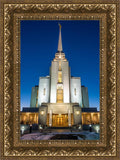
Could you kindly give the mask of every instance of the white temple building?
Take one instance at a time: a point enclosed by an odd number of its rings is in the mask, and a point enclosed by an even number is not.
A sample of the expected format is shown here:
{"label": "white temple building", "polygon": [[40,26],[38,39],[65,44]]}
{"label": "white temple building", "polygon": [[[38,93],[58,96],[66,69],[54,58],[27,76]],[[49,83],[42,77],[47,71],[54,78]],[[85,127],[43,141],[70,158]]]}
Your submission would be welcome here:
{"label": "white temple building", "polygon": [[[39,107],[39,112],[38,123],[42,125],[53,126],[59,127],[60,126],[65,127],[80,124],[82,123],[81,112],[81,107],[85,107],[88,108],[89,106],[88,92],[86,87],[83,86],[81,89],[81,78],[79,77],[71,77],[69,63],[65,57],[65,53],[63,52],[62,43],[61,29],[61,25],[59,23],[59,32],[58,49],[52,62],[50,69],[50,75],[45,77],[40,77],[39,80],[39,86],[34,87],[32,88],[31,103],[30,107]],[[83,89],[85,98],[83,96],[82,98],[82,91]],[[84,99],[85,99],[85,103],[83,103]]]}
{"label": "white temple building", "polygon": [[93,108],[89,107],[88,89],[85,86],[81,86],[81,78],[79,77],[71,77],[69,63],[65,57],[65,53],[63,52],[62,43],[61,29],[61,25],[59,23],[59,30],[58,49],[53,60],[51,65],[50,70],[49,76],[39,78],[39,85],[32,87],[32,89],[30,107],[23,107],[20,117],[20,123],[23,124],[36,124],[44,128],[45,126],[50,127],[71,127],[73,126],[80,127],[80,125],[84,126],[94,124],[99,124],[100,118],[100,114],[96,107]]}

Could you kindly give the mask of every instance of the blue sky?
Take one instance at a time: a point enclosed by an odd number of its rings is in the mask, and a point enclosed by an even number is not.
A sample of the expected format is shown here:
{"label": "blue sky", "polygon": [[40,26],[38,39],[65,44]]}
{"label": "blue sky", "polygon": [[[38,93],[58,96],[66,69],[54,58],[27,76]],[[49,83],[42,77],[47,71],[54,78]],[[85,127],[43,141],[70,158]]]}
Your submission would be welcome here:
{"label": "blue sky", "polygon": [[49,75],[49,67],[51,66],[51,62],[55,56],[55,54],[57,51],[58,42],[59,28],[58,23],[62,24],[62,38],[63,50],[68,61],[71,69],[71,76],[77,77],[81,77],[81,81],[82,85],[88,87],[89,99],[90,107],[97,107],[99,110],[99,21],[93,20],[95,21],[87,20],[75,20],[71,21],[67,20],[63,21],[57,21],[55,20],[51,21],[43,20],[39,21],[33,20],[25,20],[21,22],[21,107],[30,107],[31,90],[33,86],[38,85],[39,81],[39,77]]}

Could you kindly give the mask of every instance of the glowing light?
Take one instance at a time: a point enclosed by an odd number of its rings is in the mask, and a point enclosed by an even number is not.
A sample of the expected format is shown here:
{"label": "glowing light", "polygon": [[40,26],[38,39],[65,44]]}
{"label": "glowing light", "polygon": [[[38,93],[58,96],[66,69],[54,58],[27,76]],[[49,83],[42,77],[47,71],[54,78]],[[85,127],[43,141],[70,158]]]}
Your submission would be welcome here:
{"label": "glowing light", "polygon": [[42,127],[43,126],[39,125],[39,129],[42,129]]}
{"label": "glowing light", "polygon": [[22,135],[24,133],[25,127],[23,126],[21,127]]}
{"label": "glowing light", "polygon": [[81,129],[82,127],[83,126],[79,125],[78,129]]}
{"label": "glowing light", "polygon": [[76,111],[76,114],[79,115],[80,113],[80,111]]}
{"label": "glowing light", "polygon": [[43,115],[44,113],[44,111],[41,111],[40,114]]}
{"label": "glowing light", "polygon": [[99,133],[99,126],[96,126],[95,128],[97,133]]}

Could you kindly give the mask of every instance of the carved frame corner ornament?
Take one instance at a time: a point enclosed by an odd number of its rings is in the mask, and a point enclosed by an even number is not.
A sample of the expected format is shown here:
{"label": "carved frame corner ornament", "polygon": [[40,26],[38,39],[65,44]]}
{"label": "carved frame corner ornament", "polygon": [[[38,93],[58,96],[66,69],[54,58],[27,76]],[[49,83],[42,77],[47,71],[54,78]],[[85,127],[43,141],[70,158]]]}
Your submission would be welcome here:
{"label": "carved frame corner ornament", "polygon": [[[18,0],[15,1],[11,0],[1,0],[1,17],[0,21],[2,25],[0,34],[1,38],[0,40],[1,44],[0,68],[0,72],[2,76],[0,87],[1,87],[0,93],[1,99],[1,108],[0,116],[1,120],[0,123],[3,128],[1,131],[0,142],[2,146],[1,150],[1,155],[2,159],[24,159],[27,157],[30,159],[74,159],[72,158],[85,160],[86,158],[91,159],[119,159],[119,149],[118,142],[120,139],[118,139],[118,133],[120,130],[117,126],[120,119],[118,115],[120,112],[118,105],[120,105],[119,96],[120,89],[118,85],[120,72],[120,65],[119,44],[120,46],[119,39],[118,26],[120,26],[120,18],[119,11],[120,1],[116,0],[109,1],[107,0],[103,1],[103,0],[98,1],[96,0],[87,1],[73,0],[69,1],[67,0],[63,1],[57,0],[58,1],[50,0],[46,1],[42,0],[41,1],[37,0],[34,3],[30,0],[26,0],[22,1]],[[40,141],[28,140],[20,141],[20,21],[23,20],[100,20],[100,140],[92,141],[94,140],[88,140],[84,141],[78,140],[49,140],[45,141],[39,140]]]}

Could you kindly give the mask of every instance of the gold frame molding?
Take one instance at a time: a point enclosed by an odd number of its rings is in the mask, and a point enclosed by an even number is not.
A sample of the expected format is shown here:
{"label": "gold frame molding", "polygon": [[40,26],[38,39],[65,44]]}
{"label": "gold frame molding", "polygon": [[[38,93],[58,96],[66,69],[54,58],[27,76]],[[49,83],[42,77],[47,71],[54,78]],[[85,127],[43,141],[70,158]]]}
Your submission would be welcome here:
{"label": "gold frame molding", "polygon": [[[0,92],[0,125],[2,129],[0,131],[0,142],[1,146],[0,153],[0,158],[7,160],[12,159],[25,159],[26,157],[29,159],[73,159],[91,159],[95,160],[104,159],[104,160],[111,159],[115,160],[120,159],[120,149],[119,145],[120,141],[119,135],[120,131],[120,127],[118,125],[120,121],[120,89],[119,85],[120,79],[120,36],[119,32],[120,22],[120,0],[83,0],[82,1],[78,0],[35,0],[34,2],[31,0],[0,0],[1,9],[0,12],[1,16],[0,19],[1,24],[0,41],[1,48],[0,57],[0,71],[1,75]],[[32,140],[20,140],[20,20],[33,20],[100,20],[100,140],[87,140],[83,141],[79,140],[40,140],[36,141]]]}

